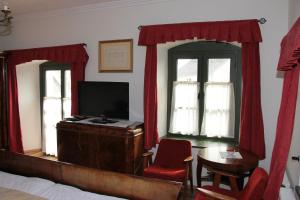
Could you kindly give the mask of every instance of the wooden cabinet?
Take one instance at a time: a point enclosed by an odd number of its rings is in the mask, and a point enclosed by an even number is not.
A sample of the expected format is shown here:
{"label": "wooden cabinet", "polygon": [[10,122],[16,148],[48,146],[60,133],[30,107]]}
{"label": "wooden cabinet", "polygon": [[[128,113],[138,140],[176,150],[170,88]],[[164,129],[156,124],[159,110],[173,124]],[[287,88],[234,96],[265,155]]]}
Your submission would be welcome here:
{"label": "wooden cabinet", "polygon": [[87,124],[75,122],[62,121],[57,124],[58,159],[60,161],[67,162],[100,169],[131,174],[138,174],[142,167],[142,155],[144,151],[143,144],[143,123],[134,123],[126,128],[109,126],[95,124]]}

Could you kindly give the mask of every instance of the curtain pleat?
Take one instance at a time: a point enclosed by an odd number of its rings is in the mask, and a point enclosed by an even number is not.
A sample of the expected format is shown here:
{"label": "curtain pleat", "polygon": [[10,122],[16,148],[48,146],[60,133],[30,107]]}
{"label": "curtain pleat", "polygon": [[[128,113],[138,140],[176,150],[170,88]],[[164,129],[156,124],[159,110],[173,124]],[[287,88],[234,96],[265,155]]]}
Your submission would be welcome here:
{"label": "curtain pleat", "polygon": [[78,111],[77,94],[77,81],[81,81],[84,80],[85,74],[85,67],[88,60],[88,56],[84,47],[84,44],[74,44],[76,45],[71,45],[52,47],[37,48],[31,49],[16,50],[8,51],[7,62],[8,60],[8,119],[9,143],[9,147],[10,151],[23,153],[22,135],[21,132],[19,112],[18,95],[17,81],[16,74],[16,65],[34,60],[49,60],[57,62],[65,63],[69,63],[71,66],[71,96],[72,102],[71,113],[76,115]]}

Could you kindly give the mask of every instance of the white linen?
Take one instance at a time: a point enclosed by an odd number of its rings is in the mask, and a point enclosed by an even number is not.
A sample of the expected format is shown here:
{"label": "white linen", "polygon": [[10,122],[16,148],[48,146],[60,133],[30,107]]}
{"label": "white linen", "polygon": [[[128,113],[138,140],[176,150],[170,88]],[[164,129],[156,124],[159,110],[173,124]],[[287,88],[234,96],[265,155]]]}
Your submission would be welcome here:
{"label": "white linen", "polygon": [[55,183],[51,181],[44,179],[32,177],[25,177],[4,172],[0,171],[0,187],[17,190],[41,197],[51,200],[109,200],[117,200],[123,198],[120,198],[92,193],[83,191],[77,188],[65,185]]}
{"label": "white linen", "polygon": [[33,195],[40,196],[41,193],[52,186],[56,184],[55,183],[51,181],[39,178],[31,178],[7,173],[3,172],[0,171],[0,187],[17,190],[20,191],[28,193]]}
{"label": "white linen", "polygon": [[65,185],[59,184],[55,184],[55,185],[49,188],[45,191],[43,192],[41,196],[48,199],[55,200],[116,200],[121,198],[114,197],[101,195],[93,193],[83,191],[77,188]]}

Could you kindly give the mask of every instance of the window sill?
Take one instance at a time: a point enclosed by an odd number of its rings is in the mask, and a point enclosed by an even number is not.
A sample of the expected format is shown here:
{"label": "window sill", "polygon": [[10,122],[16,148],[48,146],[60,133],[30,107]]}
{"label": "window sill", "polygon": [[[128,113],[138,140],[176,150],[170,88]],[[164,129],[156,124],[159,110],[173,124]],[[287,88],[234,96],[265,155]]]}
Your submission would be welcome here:
{"label": "window sill", "polygon": [[187,140],[191,142],[193,148],[199,148],[216,147],[223,147],[236,146],[237,144],[236,142],[230,141],[222,141],[214,139],[204,138],[206,139],[200,138],[193,138],[185,136],[172,136],[168,135],[160,138],[165,138],[178,139]]}

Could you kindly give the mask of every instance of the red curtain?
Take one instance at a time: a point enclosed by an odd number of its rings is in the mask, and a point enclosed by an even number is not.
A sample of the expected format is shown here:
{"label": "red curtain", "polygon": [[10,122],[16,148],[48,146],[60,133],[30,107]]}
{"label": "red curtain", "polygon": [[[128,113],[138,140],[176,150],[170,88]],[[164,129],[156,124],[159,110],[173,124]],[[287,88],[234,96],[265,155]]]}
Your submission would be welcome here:
{"label": "red curtain", "polygon": [[278,70],[285,71],[282,95],[280,109],[278,117],[276,133],[276,137],[273,149],[272,158],[270,169],[269,181],[264,195],[264,200],[273,199],[278,199],[280,187],[282,182],[287,161],[292,138],[293,131],[294,125],[295,111],[297,102],[297,97],[299,78],[300,56],[300,17],[294,25],[289,32],[283,39],[281,45],[281,53],[278,65]]}
{"label": "red curtain", "polygon": [[52,47],[40,48],[17,50],[8,51],[7,61],[8,63],[8,119],[9,143],[9,147],[10,151],[23,153],[22,136],[21,131],[19,114],[18,93],[17,81],[16,72],[16,65],[34,60],[49,60],[64,63],[69,63],[71,66],[71,96],[72,102],[71,113],[76,114],[78,110],[77,97],[77,81],[84,80],[85,74],[85,67],[88,60],[88,56],[84,47],[84,44],[74,44],[76,45],[71,45]]}
{"label": "red curtain", "polygon": [[242,43],[242,78],[243,82],[242,87],[241,121],[240,122],[240,147],[250,150],[254,153],[259,156],[260,160],[265,158],[265,149],[263,123],[262,112],[261,107],[260,80],[260,68],[259,43]]}
{"label": "red curtain", "polygon": [[145,66],[144,85],[144,128],[146,131],[146,133],[144,137],[145,139],[145,145],[144,145],[146,149],[150,149],[158,143],[157,117],[157,61],[157,49],[156,45],[152,45],[147,47],[146,56]]}
{"label": "red curtain", "polygon": [[[246,90],[243,94],[242,98],[241,117],[241,140],[242,142],[240,147],[256,153],[261,159],[265,157],[265,149],[263,124],[261,108],[260,89],[260,79],[259,44],[262,40],[259,26],[256,19],[251,20],[222,21],[210,22],[205,22],[170,24],[143,26],[140,32],[139,39],[139,45],[147,46],[147,55],[145,69],[145,74],[144,87],[148,89],[156,87],[156,76],[149,72],[157,72],[156,53],[153,47],[160,43],[170,42],[179,40],[194,39],[194,38],[229,42],[236,41],[242,43],[243,61],[243,70],[247,70],[243,74],[243,86]],[[148,148],[153,147],[158,137],[157,131],[157,115],[153,115],[157,112],[157,92],[155,88],[151,93],[145,90],[144,99],[145,139],[145,146]],[[149,67],[156,68],[150,70]]]}

